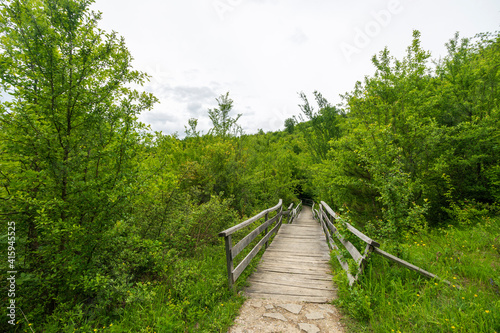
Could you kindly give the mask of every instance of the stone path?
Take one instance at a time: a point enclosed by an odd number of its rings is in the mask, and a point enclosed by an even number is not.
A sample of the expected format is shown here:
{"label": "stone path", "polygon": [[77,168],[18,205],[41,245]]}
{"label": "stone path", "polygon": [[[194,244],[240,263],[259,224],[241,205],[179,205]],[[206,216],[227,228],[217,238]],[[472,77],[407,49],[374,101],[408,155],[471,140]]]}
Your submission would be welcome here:
{"label": "stone path", "polygon": [[249,299],[242,306],[239,317],[235,321],[235,325],[230,328],[228,333],[275,333],[279,332],[288,333],[300,332],[313,333],[331,333],[344,332],[344,329],[340,322],[340,315],[334,306],[330,304],[308,303],[273,300]]}

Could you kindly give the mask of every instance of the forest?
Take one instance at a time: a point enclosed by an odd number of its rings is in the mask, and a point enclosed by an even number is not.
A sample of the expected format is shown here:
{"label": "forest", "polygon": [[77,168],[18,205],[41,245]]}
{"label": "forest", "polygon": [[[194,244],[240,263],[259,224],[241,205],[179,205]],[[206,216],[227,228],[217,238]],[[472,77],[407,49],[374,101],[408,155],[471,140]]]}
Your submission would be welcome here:
{"label": "forest", "polygon": [[[154,132],[137,117],[153,108],[159,99],[140,89],[150,76],[132,68],[132,57],[121,36],[99,29],[100,14],[89,10],[93,0],[11,0],[0,4],[0,227],[2,292],[0,330],[7,332],[227,332],[245,298],[236,292],[244,286],[245,274],[232,292],[227,286],[224,245],[218,233],[283,200],[285,205],[305,199],[324,201],[356,227],[402,257],[463,286],[458,292],[374,258],[360,284],[350,288],[339,274],[334,279],[340,288],[338,304],[353,331],[499,332],[500,319],[500,33],[491,32],[464,39],[457,34],[446,43],[448,55],[438,60],[421,47],[420,32],[414,31],[404,59],[395,59],[386,48],[371,58],[375,70],[342,96],[342,104],[332,105],[316,90],[311,97],[300,91],[296,117],[283,119],[284,127],[271,132],[245,133],[232,109],[235,104],[228,91],[213,97],[218,106],[206,112],[213,126],[205,135],[197,129],[198,119],[190,119],[183,137]],[[15,304],[14,319],[10,316],[9,304]],[[15,284],[8,283],[14,274]]]}

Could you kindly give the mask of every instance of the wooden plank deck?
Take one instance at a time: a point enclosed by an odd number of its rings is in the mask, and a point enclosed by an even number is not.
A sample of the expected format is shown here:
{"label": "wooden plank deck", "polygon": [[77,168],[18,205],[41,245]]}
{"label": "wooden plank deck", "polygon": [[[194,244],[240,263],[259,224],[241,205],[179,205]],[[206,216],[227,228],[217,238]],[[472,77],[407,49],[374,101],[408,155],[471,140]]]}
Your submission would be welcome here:
{"label": "wooden plank deck", "polygon": [[250,286],[245,289],[246,295],[251,298],[259,298],[289,301],[297,301],[321,303],[330,302],[336,295],[332,279],[329,261],[329,249],[323,232],[319,223],[313,219],[311,208],[304,206],[302,211],[293,224],[283,224],[277,235],[264,254],[256,270],[248,279]]}

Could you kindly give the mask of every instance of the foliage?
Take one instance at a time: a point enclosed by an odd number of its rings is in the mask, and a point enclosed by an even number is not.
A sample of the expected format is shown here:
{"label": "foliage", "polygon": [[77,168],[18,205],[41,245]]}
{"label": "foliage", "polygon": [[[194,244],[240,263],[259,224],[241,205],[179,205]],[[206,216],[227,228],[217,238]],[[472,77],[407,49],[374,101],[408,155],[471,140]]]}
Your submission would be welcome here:
{"label": "foliage", "polygon": [[185,125],[185,133],[187,137],[198,137],[200,136],[200,132],[196,130],[198,124],[198,120],[195,118],[190,118],[188,121],[189,127],[188,129]]}
{"label": "foliage", "polygon": [[[459,43],[456,36],[448,45],[450,54],[433,69],[428,63],[431,55],[420,47],[420,33],[415,30],[412,43],[404,59],[398,60],[391,57],[387,48],[372,60],[377,70],[373,76],[367,76],[363,83],[358,82],[353,92],[344,95],[346,117],[340,123],[342,136],[330,142],[331,147],[326,158],[318,164],[312,187],[316,188],[316,196],[328,200],[336,208],[347,207],[358,224],[378,231],[380,237],[400,237],[404,232],[427,227],[428,223],[435,225],[444,224],[450,217],[450,201],[445,188],[454,188],[451,194],[455,200],[466,202],[476,201],[480,205],[493,205],[497,191],[496,183],[499,160],[498,112],[497,71],[499,37],[490,35],[482,35],[474,46],[466,40]],[[450,177],[447,181],[442,174]]]}
{"label": "foliage", "polygon": [[[314,91],[315,99],[318,105],[318,111],[315,111],[313,107],[310,104],[305,93],[301,92],[299,95],[304,104],[300,105],[299,106],[308,121],[308,126],[301,126],[301,128],[304,138],[317,161],[325,159],[329,149],[329,141],[332,139],[337,139],[340,137],[339,118],[341,115],[339,110],[331,105],[318,91]],[[290,120],[287,120],[288,123],[287,128],[290,133]],[[303,121],[305,119],[300,114],[299,119]]]}
{"label": "foliage", "polygon": [[231,136],[235,136],[242,133],[242,128],[237,123],[238,119],[242,116],[239,113],[234,119],[229,116],[233,106],[233,100],[229,96],[229,91],[225,95],[221,95],[216,99],[218,103],[219,108],[209,109],[208,114],[211,121],[212,121],[213,127],[210,131],[210,135],[211,134],[225,138]]}
{"label": "foliage", "polygon": [[[344,94],[344,104],[334,108],[317,90],[313,93],[319,109],[313,109],[304,93],[300,93],[302,116],[286,119],[284,131],[244,135],[236,117],[229,116],[234,104],[228,93],[217,98],[218,106],[206,112],[214,127],[205,136],[197,130],[198,119],[189,119],[185,139],[153,132],[136,120],[138,115],[158,102],[154,96],[130,88],[144,84],[148,76],[131,68],[132,58],[122,38],[97,28],[100,15],[89,10],[92,0],[15,0],[0,2],[0,72],[2,92],[10,97],[0,104],[0,245],[7,246],[7,221],[16,222],[17,305],[26,315],[14,329],[1,321],[0,330],[55,332],[68,331],[167,332],[224,331],[230,326],[243,299],[227,289],[224,247],[218,233],[283,199],[285,205],[300,198],[323,199],[345,214],[341,217],[379,240],[400,242],[395,249],[402,257],[449,279],[456,278],[465,288],[459,291],[434,284],[376,258],[368,266],[360,284],[350,289],[338,275],[340,305],[353,317],[370,324],[374,332],[393,329],[443,331],[464,330],[469,320],[479,333],[498,326],[498,242],[498,202],[500,196],[499,75],[499,34],[481,34],[474,40],[454,38],[447,44],[449,55],[431,66],[429,53],[422,49],[418,31],[402,61],[391,57],[387,48],[372,58],[376,73],[357,83],[352,92]],[[338,230],[359,247],[343,227]],[[237,288],[244,286],[247,270],[238,282]],[[0,269],[8,272],[4,261]]]}
{"label": "foliage", "polygon": [[[126,283],[136,266],[128,266],[130,270],[116,277],[113,271],[116,267],[103,267],[102,262],[108,251],[121,240],[112,237],[114,227],[124,219],[129,198],[133,195],[130,184],[139,172],[135,159],[143,128],[135,119],[139,113],[150,108],[156,100],[153,96],[127,88],[132,84],[142,84],[147,78],[146,74],[131,70],[131,57],[122,39],[113,34],[106,34],[96,27],[100,15],[89,11],[90,1],[9,1],[1,5],[1,82],[4,90],[12,96],[12,101],[4,101],[0,120],[1,178],[0,201],[2,216],[16,222],[18,271],[28,277],[21,283],[23,292],[17,300],[30,319],[37,322],[62,308],[67,308],[80,303],[93,304],[94,312],[104,311],[110,307],[106,293],[112,293]],[[129,246],[131,255],[153,245],[138,240]]]}
{"label": "foliage", "polygon": [[[498,235],[500,231],[498,219],[484,218],[472,228],[460,229],[450,226],[429,232],[423,232],[409,236],[400,246],[399,254],[403,259],[427,270],[452,283],[451,287],[439,280],[427,279],[416,273],[373,253],[359,283],[349,288],[345,274],[336,261],[332,259],[337,273],[335,279],[339,288],[339,298],[336,302],[344,313],[357,320],[357,330],[375,332],[496,332],[500,327],[500,303],[497,298],[500,294],[498,276],[500,255]],[[390,244],[382,244],[384,250],[397,253],[398,249],[387,249]]]}

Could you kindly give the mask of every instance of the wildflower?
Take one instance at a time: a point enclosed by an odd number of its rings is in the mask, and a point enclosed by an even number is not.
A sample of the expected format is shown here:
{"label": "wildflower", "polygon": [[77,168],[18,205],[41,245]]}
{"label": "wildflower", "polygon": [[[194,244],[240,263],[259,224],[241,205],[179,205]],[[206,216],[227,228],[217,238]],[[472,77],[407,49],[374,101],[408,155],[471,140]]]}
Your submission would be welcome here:
{"label": "wildflower", "polygon": [[491,312],[489,310],[485,310],[486,314],[487,313]]}
{"label": "wildflower", "polygon": [[454,277],[452,278],[456,280],[458,278]]}
{"label": "wildflower", "polygon": [[450,327],[453,329],[455,329],[455,327],[453,326]]}
{"label": "wildflower", "polygon": [[439,283],[435,283],[436,287],[438,284]]}
{"label": "wildflower", "polygon": [[445,319],[445,321],[448,321],[448,319]]}
{"label": "wildflower", "polygon": [[417,294],[417,297],[420,297],[420,294]]}
{"label": "wildflower", "polygon": [[476,295],[475,293],[474,297],[478,297],[477,293]]}
{"label": "wildflower", "polygon": [[465,299],[463,296],[462,299]]}

